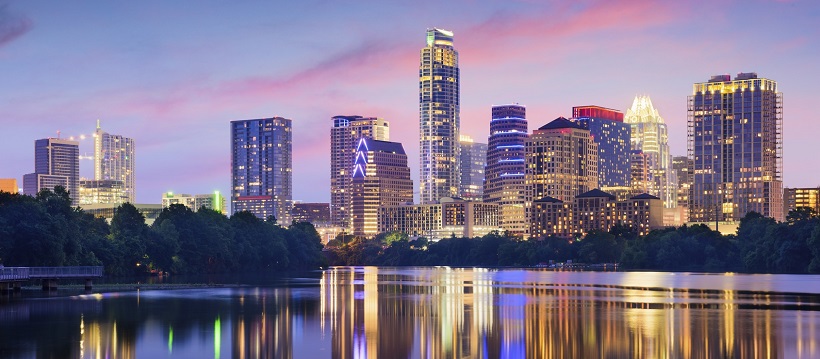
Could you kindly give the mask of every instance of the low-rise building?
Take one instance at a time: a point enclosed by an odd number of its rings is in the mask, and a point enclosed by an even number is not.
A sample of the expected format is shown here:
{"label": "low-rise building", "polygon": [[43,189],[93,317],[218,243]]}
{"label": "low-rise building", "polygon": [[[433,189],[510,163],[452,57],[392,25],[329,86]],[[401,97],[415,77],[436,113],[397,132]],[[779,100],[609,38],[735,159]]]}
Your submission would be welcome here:
{"label": "low-rise building", "polygon": [[[80,205],[80,207],[84,212],[89,213],[97,217],[104,218],[110,222],[114,215],[116,210],[122,204],[87,204],[85,205]],[[146,224],[151,225],[159,216],[163,208],[161,204],[132,204],[145,218]]]}
{"label": "low-rise building", "polygon": [[14,194],[18,193],[19,189],[16,178],[0,178],[0,192],[5,192]]}
{"label": "low-rise building", "polygon": [[196,195],[184,194],[174,194],[173,192],[169,192],[164,195],[162,199],[162,208],[166,208],[174,204],[180,204],[189,208],[195,212],[204,207],[205,208],[213,210],[223,214],[227,213],[225,205],[225,198],[217,191],[211,194],[200,194]]}
{"label": "low-rise building", "polygon": [[404,205],[394,206],[384,206],[379,209],[379,232],[386,232],[396,231],[405,233],[412,237],[423,237],[434,241],[453,236],[470,238],[483,236],[493,231],[503,231],[499,226],[498,205],[488,203],[467,201],[462,199],[445,197],[437,204]]}
{"label": "low-rise building", "polygon": [[785,188],[783,196],[784,207],[783,211],[784,215],[788,215],[790,211],[800,208],[808,208],[812,210],[817,214],[820,214],[820,187],[815,188]]}
{"label": "low-rise building", "polygon": [[119,180],[91,180],[81,179],[79,182],[79,197],[80,205],[91,204],[120,204],[128,202],[128,195],[125,190],[124,182]]}
{"label": "low-rise building", "polygon": [[331,222],[330,211],[330,203],[307,203],[295,202],[291,213],[293,221],[298,223],[301,222],[309,222],[316,226],[329,226]]}
{"label": "low-rise building", "polygon": [[616,225],[624,225],[632,228],[640,235],[647,235],[651,230],[664,227],[663,218],[663,204],[660,198],[644,193],[625,200],[620,200],[613,195],[597,189],[577,195],[572,202],[564,202],[551,197],[546,197],[533,201],[531,209],[530,226],[531,238],[541,238],[546,236],[569,237],[577,235],[582,236],[592,231],[608,231]]}

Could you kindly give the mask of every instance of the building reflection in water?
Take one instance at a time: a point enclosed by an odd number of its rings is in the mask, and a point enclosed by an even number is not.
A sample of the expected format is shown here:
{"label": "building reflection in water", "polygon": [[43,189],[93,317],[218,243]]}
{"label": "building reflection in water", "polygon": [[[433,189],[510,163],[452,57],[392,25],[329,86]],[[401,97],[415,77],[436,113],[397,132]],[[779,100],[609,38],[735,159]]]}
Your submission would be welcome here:
{"label": "building reflection in water", "polygon": [[[817,303],[804,308],[784,307],[774,301],[790,301],[788,296],[773,298],[772,294],[743,294],[730,290],[658,290],[669,283],[647,281],[646,288],[615,285],[586,286],[552,285],[530,278],[532,271],[518,271],[509,273],[479,269],[413,269],[337,268],[326,271],[321,283],[321,314],[325,332],[332,336],[332,358],[505,358],[512,357],[545,358],[584,358],[588,357],[633,358],[819,358]],[[626,283],[634,282],[634,278],[625,278]]]}
{"label": "building reflection in water", "polygon": [[[298,285],[285,284],[268,287],[216,288],[199,291],[162,291],[140,294],[118,293],[43,300],[8,301],[0,306],[0,356],[14,358],[62,357],[99,358],[176,357],[255,358],[658,358],[820,358],[820,296],[735,290],[733,278],[726,278],[725,290],[685,290],[661,276],[636,273],[581,274],[574,272],[437,268],[332,268]],[[673,280],[698,281],[699,277]],[[714,282],[716,275],[705,279]]]}

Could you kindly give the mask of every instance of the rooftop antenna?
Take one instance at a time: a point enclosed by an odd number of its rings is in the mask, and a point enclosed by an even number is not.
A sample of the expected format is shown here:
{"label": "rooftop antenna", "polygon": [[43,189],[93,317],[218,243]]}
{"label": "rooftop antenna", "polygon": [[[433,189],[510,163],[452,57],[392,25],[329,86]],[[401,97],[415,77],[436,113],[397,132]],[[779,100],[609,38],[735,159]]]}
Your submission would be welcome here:
{"label": "rooftop antenna", "polygon": [[97,119],[96,122],[96,129],[99,130],[100,128],[100,119]]}
{"label": "rooftop antenna", "polygon": [[57,130],[57,139],[61,139],[60,138],[61,131],[59,130]]}

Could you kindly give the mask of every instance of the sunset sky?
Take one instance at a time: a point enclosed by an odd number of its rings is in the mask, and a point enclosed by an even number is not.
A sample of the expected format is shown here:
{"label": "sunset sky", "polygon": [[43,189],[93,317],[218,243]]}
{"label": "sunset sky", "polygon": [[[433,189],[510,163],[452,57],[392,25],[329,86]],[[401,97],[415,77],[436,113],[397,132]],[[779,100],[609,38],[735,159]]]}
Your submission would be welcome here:
{"label": "sunset sky", "polygon": [[[378,116],[391,122],[391,140],[405,144],[415,185],[418,189],[418,65],[427,27],[438,27],[454,31],[461,72],[461,132],[486,143],[491,105],[517,102],[527,106],[530,131],[559,116],[570,117],[572,105],[599,105],[625,111],[636,94],[649,95],[669,126],[671,153],[686,155],[686,101],[694,83],[708,80],[711,75],[753,72],[776,81],[784,95],[785,158],[783,183],[788,187],[820,186],[820,159],[818,107],[820,88],[820,3],[812,1],[314,1],[126,1],[0,1],[0,178],[16,178],[22,188],[22,175],[33,171],[34,139],[87,135],[81,142],[81,154],[92,155],[91,136],[98,118],[106,132],[132,137],[136,140],[137,203],[159,203],[162,193],[230,193],[230,153],[229,120],[282,116],[293,120],[293,200],[329,202],[329,131],[333,115]],[[81,160],[81,176],[93,178],[93,160]]]}

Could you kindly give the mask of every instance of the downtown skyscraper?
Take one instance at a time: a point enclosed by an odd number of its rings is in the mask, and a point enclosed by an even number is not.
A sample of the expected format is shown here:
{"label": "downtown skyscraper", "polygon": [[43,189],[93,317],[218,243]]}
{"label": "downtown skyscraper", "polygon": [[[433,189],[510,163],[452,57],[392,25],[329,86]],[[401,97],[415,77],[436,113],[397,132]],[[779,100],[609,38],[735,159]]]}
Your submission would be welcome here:
{"label": "downtown skyscraper", "polygon": [[648,96],[636,96],[631,107],[626,111],[625,122],[631,125],[631,151],[642,151],[646,161],[647,173],[646,184],[648,193],[658,197],[662,200],[666,208],[675,208],[677,204],[677,183],[675,174],[672,168],[672,157],[669,150],[667,126]]}
{"label": "downtown skyscraper", "polygon": [[419,73],[420,146],[420,203],[437,203],[440,198],[458,196],[460,185],[460,158],[459,137],[460,121],[459,117],[460,105],[460,89],[458,59],[458,54],[453,46],[453,32],[435,28],[427,30],[426,46],[421,51]]}
{"label": "downtown skyscraper", "polygon": [[231,200],[232,212],[248,211],[264,220],[274,215],[280,225],[290,225],[292,204],[292,125],[290,119],[279,117],[231,121],[231,171],[232,175]]}
{"label": "downtown skyscraper", "polygon": [[350,229],[352,225],[351,220],[352,166],[360,139],[365,138],[382,141],[389,141],[389,123],[383,119],[373,117],[351,116],[336,116],[332,118],[333,124],[330,135],[331,139],[331,147],[330,151],[331,161],[330,187],[331,193],[331,220],[333,225],[345,229]]}
{"label": "downtown skyscraper", "polygon": [[782,170],[783,129],[782,124],[783,98],[774,80],[758,77],[757,73],[740,73],[733,79],[728,75],[713,76],[708,82],[694,83],[692,95],[688,97],[688,158],[692,160],[692,171],[689,201],[690,222],[738,221],[748,213],[753,211],[780,221],[784,221]]}
{"label": "downtown skyscraper", "polygon": [[54,186],[63,186],[69,193],[73,206],[79,205],[79,142],[56,138],[48,138],[35,140],[35,168],[34,173],[26,174],[23,179],[24,195],[36,196],[38,192],[44,189],[54,190]]}
{"label": "downtown skyscraper", "polygon": [[524,235],[528,227],[524,205],[525,201],[525,174],[526,166],[525,159],[526,155],[525,146],[528,136],[528,124],[526,118],[526,107],[516,104],[493,106],[490,121],[490,133],[488,141],[483,198],[484,202],[499,204],[500,226],[505,230],[516,235]]}
{"label": "downtown skyscraper", "polygon": [[471,137],[461,134],[459,143],[460,149],[460,183],[459,196],[465,200],[478,201],[482,200],[483,192],[483,184],[485,177],[485,169],[487,149],[487,144],[475,142]]}
{"label": "downtown skyscraper", "polygon": [[585,129],[589,130],[598,147],[598,171],[600,187],[628,187],[630,182],[630,151],[631,125],[623,122],[624,115],[621,111],[597,106],[580,106],[572,108],[573,114],[573,121]]}
{"label": "downtown skyscraper", "polygon": [[350,167],[352,171],[351,200],[351,211],[352,233],[357,236],[374,236],[379,233],[378,216],[381,206],[395,206],[408,204],[413,202],[413,186],[408,165],[407,156],[401,143],[375,140],[362,137],[357,145],[355,158]]}
{"label": "downtown skyscraper", "polygon": [[[110,197],[113,204],[125,202],[135,203],[136,199],[135,172],[135,144],[133,139],[118,135],[112,135],[103,131],[98,120],[94,136],[94,177],[96,186],[111,187],[120,187],[122,192],[120,195]],[[110,181],[118,181],[122,183],[114,183]]]}
{"label": "downtown skyscraper", "polygon": [[560,117],[532,132],[526,142],[526,169],[525,178],[527,202],[531,203],[546,196],[565,202],[571,201],[578,195],[598,188],[598,153],[597,144],[593,141],[590,131],[563,117]]}

